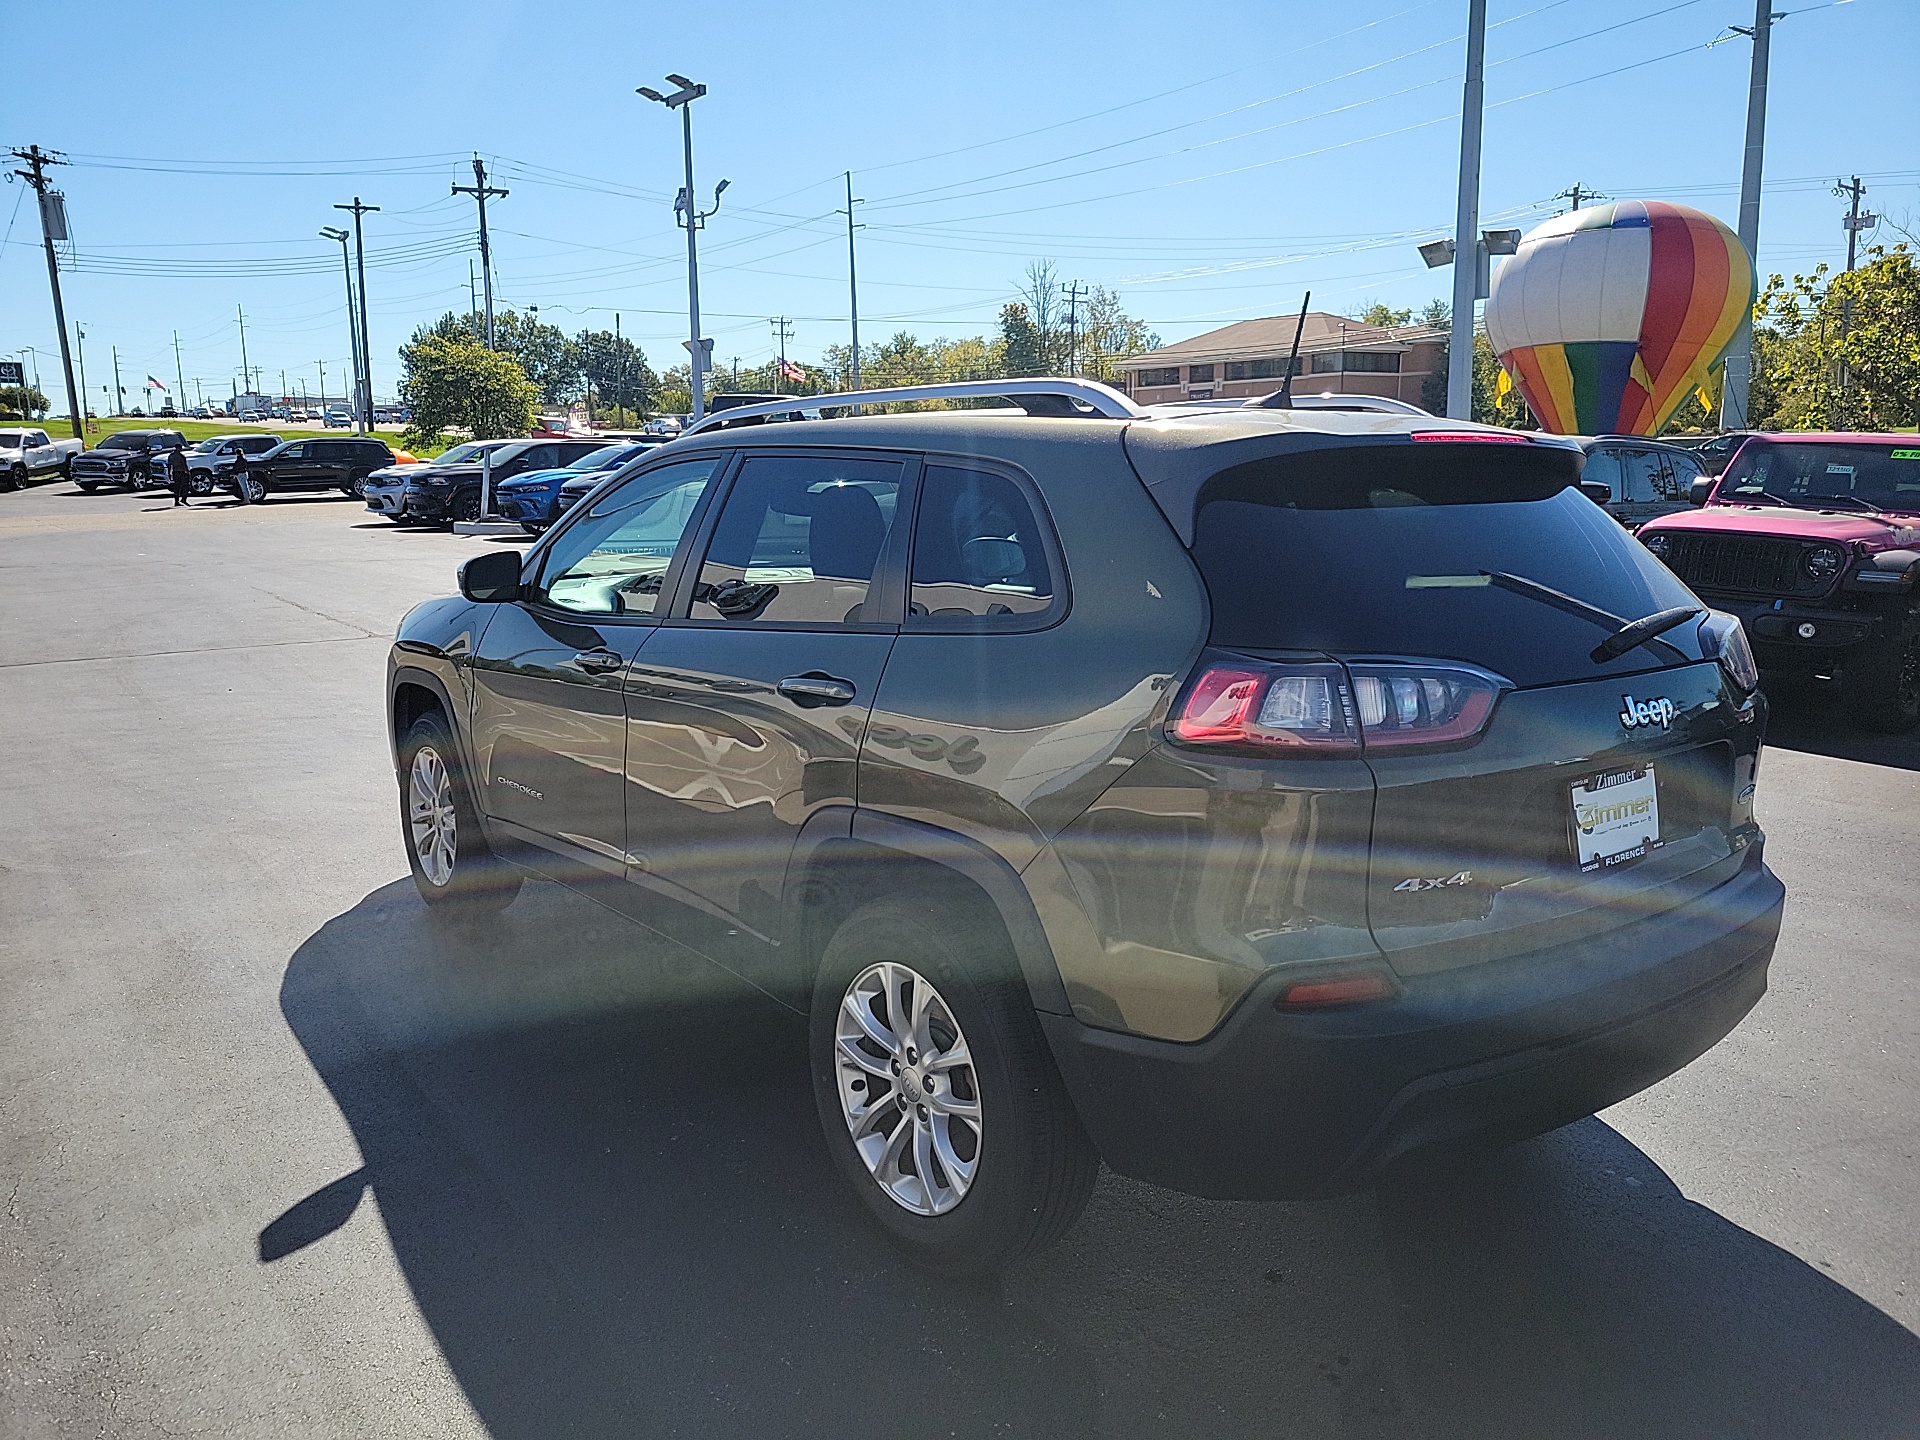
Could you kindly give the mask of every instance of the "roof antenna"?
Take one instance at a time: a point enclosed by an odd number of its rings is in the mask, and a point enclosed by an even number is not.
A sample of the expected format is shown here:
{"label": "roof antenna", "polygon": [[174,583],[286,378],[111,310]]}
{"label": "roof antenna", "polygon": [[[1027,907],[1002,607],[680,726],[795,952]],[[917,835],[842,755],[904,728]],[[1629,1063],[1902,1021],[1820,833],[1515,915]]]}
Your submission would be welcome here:
{"label": "roof antenna", "polygon": [[1291,387],[1298,357],[1307,309],[1311,295],[1310,290],[1305,293],[1282,387],[1259,403],[1264,408],[1294,408],[1291,398]]}

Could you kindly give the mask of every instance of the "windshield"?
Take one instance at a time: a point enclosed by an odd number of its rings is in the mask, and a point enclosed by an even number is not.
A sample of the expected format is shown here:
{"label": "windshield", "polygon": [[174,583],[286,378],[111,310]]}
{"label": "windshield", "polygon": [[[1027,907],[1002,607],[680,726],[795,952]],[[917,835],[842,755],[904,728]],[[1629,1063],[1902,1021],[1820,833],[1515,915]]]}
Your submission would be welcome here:
{"label": "windshield", "polygon": [[0,449],[13,449],[20,448],[23,442],[22,437],[17,433],[0,432]]}
{"label": "windshield", "polygon": [[212,454],[221,452],[229,444],[228,440],[221,438],[213,438],[201,441],[194,449],[195,454]]}
{"label": "windshield", "polygon": [[507,442],[468,442],[458,445],[427,462],[432,465],[447,465],[478,462],[485,452]]}
{"label": "windshield", "polygon": [[143,450],[149,447],[145,437],[128,434],[116,434],[104,438],[99,444],[97,448],[104,450],[120,449],[131,450]]}
{"label": "windshield", "polygon": [[631,446],[613,445],[594,450],[570,463],[566,468],[575,471],[594,471],[608,467],[618,462]]}
{"label": "windshield", "polygon": [[1920,511],[1920,438],[1882,443],[1748,443],[1728,469],[1717,498],[1727,501],[1777,499],[1801,505],[1819,506],[1824,502],[1837,502],[1842,508]]}
{"label": "windshield", "polygon": [[1455,658],[1482,665],[1525,687],[1647,667],[1646,650],[1600,665],[1589,657],[1608,629],[1600,619],[1539,603],[1539,586],[1625,621],[1693,602],[1686,589],[1614,520],[1575,488],[1571,454],[1542,447],[1409,445],[1344,449],[1256,462],[1214,476],[1200,492],[1193,551],[1212,597],[1214,643],[1244,649],[1320,650],[1342,655],[1406,655]]}

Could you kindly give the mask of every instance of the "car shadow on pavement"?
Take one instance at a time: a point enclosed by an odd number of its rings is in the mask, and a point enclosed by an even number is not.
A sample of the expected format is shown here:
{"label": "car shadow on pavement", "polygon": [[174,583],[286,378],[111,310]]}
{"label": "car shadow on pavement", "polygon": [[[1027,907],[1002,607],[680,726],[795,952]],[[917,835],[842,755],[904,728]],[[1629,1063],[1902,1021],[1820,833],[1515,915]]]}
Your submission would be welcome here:
{"label": "car shadow on pavement", "polygon": [[799,1020],[693,954],[559,886],[533,882],[501,917],[470,929],[438,921],[403,880],[375,892],[308,938],[287,965],[281,1009],[352,1129],[364,1164],[347,1175],[307,1173],[290,1155],[284,1194],[262,1202],[261,1263],[309,1249],[321,1263],[335,1231],[379,1222],[454,1376],[493,1436],[680,1434],[711,1436],[1035,1435],[1661,1436],[1907,1433],[1920,1409],[1920,1339],[1825,1274],[1683,1196],[1647,1156],[1595,1118],[1475,1165],[1403,1175],[1370,1194],[1308,1204],[1207,1203],[1104,1174],[1085,1218],[1060,1246],[994,1282],[954,1285],[904,1265],[842,1192],[818,1137]]}
{"label": "car shadow on pavement", "polygon": [[1770,709],[1766,742],[1768,746],[1895,768],[1920,771],[1920,732],[1898,735],[1874,733],[1855,726],[1846,710],[1843,696],[1824,685],[1813,685],[1769,695]]}

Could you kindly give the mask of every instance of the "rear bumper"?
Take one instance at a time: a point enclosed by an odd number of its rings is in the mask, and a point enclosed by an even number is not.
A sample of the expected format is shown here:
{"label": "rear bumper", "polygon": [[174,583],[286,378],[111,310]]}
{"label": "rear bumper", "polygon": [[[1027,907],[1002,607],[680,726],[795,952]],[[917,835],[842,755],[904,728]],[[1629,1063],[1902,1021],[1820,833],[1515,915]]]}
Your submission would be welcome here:
{"label": "rear bumper", "polygon": [[1095,1030],[1065,1015],[1039,1015],[1087,1129],[1114,1170],[1175,1189],[1222,1199],[1298,1198],[1358,1188],[1407,1154],[1481,1133],[1516,1139],[1570,1123],[1636,1093],[1684,1066],[1724,1037],[1763,995],[1784,902],[1784,888],[1762,862],[1757,846],[1738,875],[1691,904],[1573,944],[1416,979],[1400,999],[1320,1012],[1279,1012],[1274,1006],[1284,975],[1255,987],[1215,1035],[1191,1046]]}

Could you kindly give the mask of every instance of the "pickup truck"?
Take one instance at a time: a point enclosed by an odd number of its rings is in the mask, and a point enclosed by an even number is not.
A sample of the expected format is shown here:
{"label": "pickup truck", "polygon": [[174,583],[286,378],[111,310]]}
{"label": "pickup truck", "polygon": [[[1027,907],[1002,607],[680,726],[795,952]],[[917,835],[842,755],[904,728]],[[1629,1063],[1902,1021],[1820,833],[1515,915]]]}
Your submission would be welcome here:
{"label": "pickup truck", "polygon": [[35,480],[55,476],[67,476],[70,459],[85,449],[85,441],[78,439],[51,440],[42,428],[0,428],[0,490],[21,490]]}
{"label": "pickup truck", "polygon": [[105,436],[96,447],[73,457],[68,471],[80,490],[92,492],[102,485],[119,486],[130,490],[164,483],[169,452],[186,448],[186,442],[180,432],[171,430],[126,430]]}

